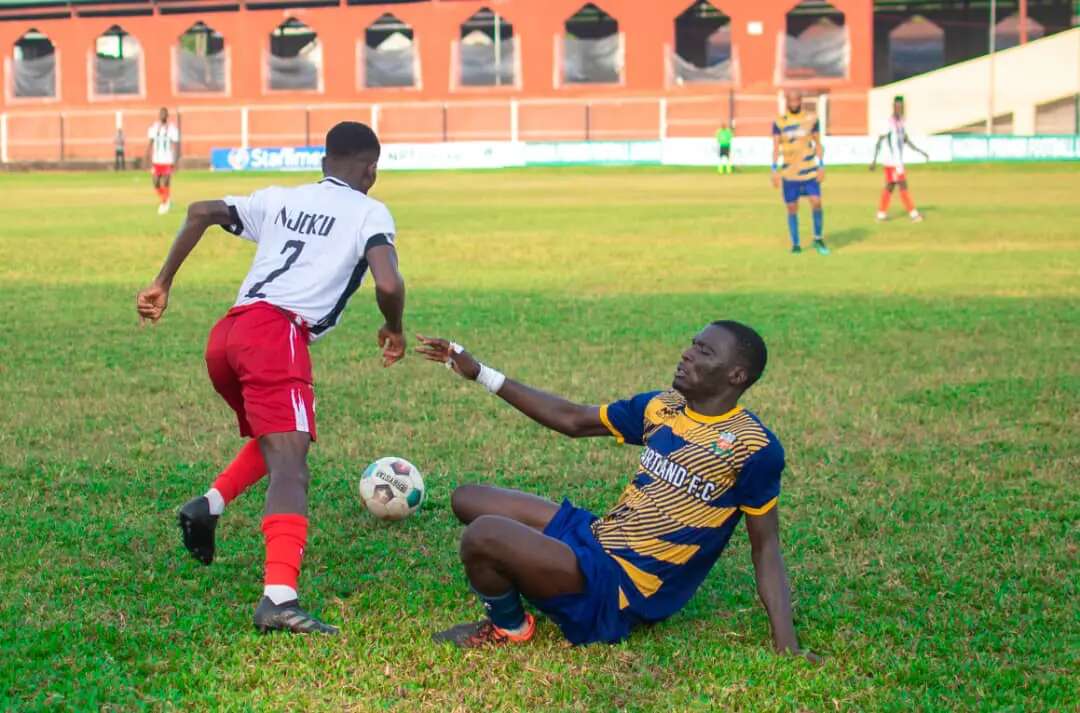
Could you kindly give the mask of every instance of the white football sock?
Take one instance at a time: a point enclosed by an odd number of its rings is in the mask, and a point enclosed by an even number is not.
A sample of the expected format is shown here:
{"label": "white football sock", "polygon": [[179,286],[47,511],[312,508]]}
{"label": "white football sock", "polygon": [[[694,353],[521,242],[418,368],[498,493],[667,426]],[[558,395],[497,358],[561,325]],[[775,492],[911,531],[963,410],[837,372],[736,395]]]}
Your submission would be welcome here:
{"label": "white football sock", "polygon": [[279,605],[285,602],[296,600],[298,599],[298,594],[296,590],[286,585],[264,585],[264,596],[269,597],[275,605]]}
{"label": "white football sock", "polygon": [[218,516],[222,514],[225,507],[225,502],[220,492],[215,488],[211,488],[205,495],[209,503],[210,514],[214,516]]}

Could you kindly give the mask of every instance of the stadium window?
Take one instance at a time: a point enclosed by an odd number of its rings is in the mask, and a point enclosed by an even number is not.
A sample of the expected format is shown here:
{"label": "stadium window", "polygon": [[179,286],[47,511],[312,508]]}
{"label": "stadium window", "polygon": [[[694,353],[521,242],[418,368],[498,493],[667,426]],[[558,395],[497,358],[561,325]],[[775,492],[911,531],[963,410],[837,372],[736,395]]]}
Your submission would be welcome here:
{"label": "stadium window", "polygon": [[56,53],[54,45],[46,35],[34,29],[30,29],[14,43],[9,75],[12,81],[11,95],[16,98],[55,98],[57,85],[56,80]]}
{"label": "stadium window", "polygon": [[283,21],[271,34],[267,68],[267,87],[273,91],[322,91],[322,47],[314,30],[294,17]]}
{"label": "stadium window", "polygon": [[[1018,14],[1013,14],[998,22],[995,27],[995,50],[1001,50],[1020,45],[1020,18]],[[1027,22],[1027,40],[1031,41],[1042,37],[1046,33],[1043,25],[1029,16]]]}
{"label": "stadium window", "polygon": [[370,26],[366,29],[362,49],[362,65],[363,87],[375,88],[413,87],[417,85],[419,53],[417,52],[416,39],[412,27],[391,14],[387,13],[381,16]]}
{"label": "stadium window", "polygon": [[844,14],[828,3],[821,0],[803,0],[786,15],[784,77],[788,79],[842,78],[847,76],[850,52]]}
{"label": "stadium window", "polygon": [[562,78],[566,84],[620,83],[622,79],[624,59],[623,37],[619,31],[618,21],[593,3],[587,3],[565,22],[565,33],[562,46]]}
{"label": "stadium window", "polygon": [[516,43],[512,24],[488,8],[481,8],[461,25],[457,55],[459,68],[458,77],[460,86],[513,86],[516,82]]}
{"label": "stadium window", "polygon": [[174,58],[177,87],[178,93],[227,93],[228,73],[224,40],[223,36],[199,20],[179,37],[178,44]]}
{"label": "stadium window", "polygon": [[142,91],[142,52],[138,40],[117,25],[113,25],[96,39],[94,53],[94,94],[99,97],[140,95]]}
{"label": "stadium window", "polygon": [[727,82],[732,80],[734,59],[731,41],[730,18],[706,0],[697,0],[675,19],[675,47],[671,59],[671,76],[676,84],[703,82]]}
{"label": "stadium window", "polygon": [[897,81],[943,67],[945,63],[945,34],[943,29],[923,16],[917,15],[910,18],[889,33],[890,76],[892,81]]}

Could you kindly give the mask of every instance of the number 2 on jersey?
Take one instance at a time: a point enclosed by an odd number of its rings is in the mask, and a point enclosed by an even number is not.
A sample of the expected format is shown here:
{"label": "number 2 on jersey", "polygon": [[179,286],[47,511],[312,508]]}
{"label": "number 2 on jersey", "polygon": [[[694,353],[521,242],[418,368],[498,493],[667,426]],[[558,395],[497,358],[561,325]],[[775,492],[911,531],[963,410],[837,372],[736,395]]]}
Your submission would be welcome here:
{"label": "number 2 on jersey", "polygon": [[286,259],[283,265],[269,273],[266,278],[253,285],[245,297],[258,299],[265,298],[266,294],[261,292],[262,288],[289,270],[301,253],[306,243],[298,240],[290,240],[285,243],[281,253],[282,255],[290,249],[293,251]]}

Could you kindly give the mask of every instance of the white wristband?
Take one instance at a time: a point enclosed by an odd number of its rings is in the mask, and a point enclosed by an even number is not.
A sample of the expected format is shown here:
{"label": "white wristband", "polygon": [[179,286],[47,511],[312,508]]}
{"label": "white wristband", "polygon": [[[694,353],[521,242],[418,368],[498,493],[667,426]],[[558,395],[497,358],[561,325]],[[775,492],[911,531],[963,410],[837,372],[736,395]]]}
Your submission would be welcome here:
{"label": "white wristband", "polygon": [[476,379],[476,381],[485,387],[491,394],[497,394],[504,384],[506,379],[504,374],[481,363],[480,366],[480,371]]}

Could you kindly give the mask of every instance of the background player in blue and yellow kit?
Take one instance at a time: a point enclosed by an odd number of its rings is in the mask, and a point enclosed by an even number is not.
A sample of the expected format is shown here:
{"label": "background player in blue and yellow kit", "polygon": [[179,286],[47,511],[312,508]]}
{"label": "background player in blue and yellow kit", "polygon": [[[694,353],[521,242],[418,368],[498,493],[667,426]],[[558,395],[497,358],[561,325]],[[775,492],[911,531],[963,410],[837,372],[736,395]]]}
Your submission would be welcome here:
{"label": "background player in blue and yellow kit", "polygon": [[758,591],[769,616],[774,644],[778,652],[801,653],[792,622],[789,588],[780,551],[777,503],[785,452],[776,437],[754,415],[737,404],[740,397],[763,373],[767,357],[765,343],[754,330],[738,322],[722,321],[705,326],[681,357],[670,389],[646,393],[602,406],[579,405],[517,382],[480,363],[458,345],[443,340],[422,337],[418,351],[431,361],[444,362],[467,379],[473,379],[540,424],[571,437],[608,436],[643,448],[637,472],[610,513],[600,518],[565,501],[561,505],[533,495],[489,486],[469,485],[458,488],[451,497],[454,513],[466,526],[461,543],[461,556],[468,579],[489,612],[486,620],[456,626],[434,637],[465,647],[528,641],[535,630],[535,620],[522,606],[522,595],[553,620],[571,643],[618,642],[638,624],[661,621],[679,611],[699,588],[745,513]]}
{"label": "background player in blue and yellow kit", "polygon": [[801,92],[790,90],[785,93],[787,111],[775,121],[772,128],[773,138],[773,150],[771,179],[774,187],[782,187],[783,199],[787,208],[787,218],[793,253],[800,253],[798,217],[798,201],[800,196],[806,196],[811,203],[813,220],[814,248],[823,256],[829,253],[823,239],[823,215],[820,184],[824,179],[823,147],[820,138],[819,120],[815,112],[803,111]]}

